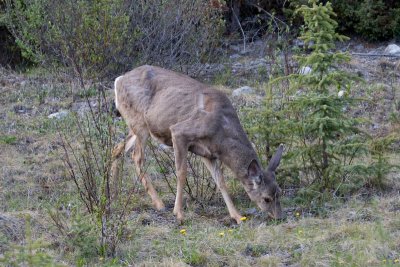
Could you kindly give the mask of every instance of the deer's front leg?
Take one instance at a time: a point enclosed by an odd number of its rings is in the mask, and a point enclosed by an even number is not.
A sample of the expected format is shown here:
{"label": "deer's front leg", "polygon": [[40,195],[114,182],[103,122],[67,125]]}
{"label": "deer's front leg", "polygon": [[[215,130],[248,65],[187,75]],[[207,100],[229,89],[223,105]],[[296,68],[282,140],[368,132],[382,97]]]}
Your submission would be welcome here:
{"label": "deer's front leg", "polygon": [[239,225],[242,221],[241,220],[242,217],[235,207],[228,193],[224,178],[222,174],[221,165],[217,160],[210,160],[206,158],[202,158],[202,160],[205,165],[210,172],[213,178],[221,192],[221,193],[226,204],[231,218],[233,218]]}
{"label": "deer's front leg", "polygon": [[182,205],[183,193],[183,189],[185,185],[187,174],[187,160],[186,158],[188,149],[183,137],[176,134],[172,134],[172,139],[174,150],[175,159],[175,163],[177,174],[177,190],[175,204],[173,214],[176,215],[177,220],[180,225],[183,221],[183,210]]}

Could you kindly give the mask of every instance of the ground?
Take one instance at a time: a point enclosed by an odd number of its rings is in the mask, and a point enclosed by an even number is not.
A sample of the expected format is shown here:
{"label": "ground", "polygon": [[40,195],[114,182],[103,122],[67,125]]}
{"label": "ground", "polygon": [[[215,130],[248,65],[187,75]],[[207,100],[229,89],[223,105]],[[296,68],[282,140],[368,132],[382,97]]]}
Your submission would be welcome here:
{"label": "ground", "polygon": [[[51,215],[54,210],[71,219],[78,206],[77,194],[62,160],[64,156],[61,146],[58,120],[48,118],[49,114],[63,110],[85,112],[87,106],[84,99],[72,100],[69,84],[34,70],[23,74],[1,68],[0,73],[0,193],[0,260],[6,258],[8,263],[22,255],[32,255],[33,261],[39,259],[42,252],[59,266],[83,265],[172,266],[386,266],[400,266],[400,173],[392,173],[389,178],[391,186],[382,191],[366,190],[348,200],[326,208],[330,211],[321,217],[297,208],[290,200],[290,194],[282,201],[289,218],[281,223],[269,220],[253,210],[255,206],[251,203],[238,183],[230,179],[229,186],[237,206],[247,218],[238,226],[231,223],[225,206],[219,194],[205,206],[187,199],[185,215],[187,219],[183,225],[177,225],[172,214],[173,195],[168,189],[158,167],[150,167],[149,172],[167,205],[167,211],[156,212],[142,187],[138,186],[129,206],[128,221],[119,241],[115,262],[98,254],[93,248],[92,230],[75,217],[67,234],[63,236]],[[367,92],[372,98],[371,105],[360,107],[359,113],[369,113],[372,124],[369,132],[376,137],[399,132],[398,117],[400,90],[399,59],[358,57],[354,56],[346,68],[364,77],[368,82],[357,85],[364,97]],[[236,55],[237,64],[232,69],[224,68],[212,81],[229,93],[231,89],[226,86],[239,86],[252,80],[245,75],[263,76],[263,72],[254,73],[248,70],[237,68],[238,64],[263,66],[263,61],[248,56]],[[127,160],[126,177],[133,176],[133,165]],[[237,84],[232,84],[229,77],[236,73],[242,77]],[[251,85],[261,94],[263,84],[252,81]],[[390,156],[393,163],[400,164],[400,158],[398,152]],[[23,250],[33,244],[37,245],[29,252]],[[235,105],[240,105],[241,100],[234,99]],[[369,51],[381,49],[374,47],[368,47]],[[357,51],[361,48],[349,43]],[[254,96],[256,104],[260,97]],[[66,119],[63,123],[72,123]]]}

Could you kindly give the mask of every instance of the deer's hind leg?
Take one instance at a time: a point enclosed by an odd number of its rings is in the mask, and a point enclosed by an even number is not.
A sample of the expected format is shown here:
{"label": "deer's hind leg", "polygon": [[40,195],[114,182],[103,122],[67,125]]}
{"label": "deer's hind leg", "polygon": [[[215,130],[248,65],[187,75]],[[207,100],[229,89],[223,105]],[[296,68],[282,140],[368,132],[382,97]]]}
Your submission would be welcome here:
{"label": "deer's hind leg", "polygon": [[122,156],[130,150],[135,144],[136,140],[136,137],[131,131],[127,137],[126,137],[124,141],[121,142],[114,147],[112,151],[112,165],[111,170],[112,176],[111,193],[113,198],[117,197],[119,189],[121,185],[120,174],[120,170],[119,169],[121,161]]}
{"label": "deer's hind leg", "polygon": [[158,210],[165,210],[165,205],[159,197],[157,193],[152,184],[150,179],[146,173],[146,170],[144,170],[145,150],[146,142],[149,136],[148,132],[144,127],[143,130],[138,131],[137,130],[135,134],[136,138],[136,142],[132,154],[132,158],[135,164],[136,172],[147,193],[149,194],[152,200],[153,206]]}

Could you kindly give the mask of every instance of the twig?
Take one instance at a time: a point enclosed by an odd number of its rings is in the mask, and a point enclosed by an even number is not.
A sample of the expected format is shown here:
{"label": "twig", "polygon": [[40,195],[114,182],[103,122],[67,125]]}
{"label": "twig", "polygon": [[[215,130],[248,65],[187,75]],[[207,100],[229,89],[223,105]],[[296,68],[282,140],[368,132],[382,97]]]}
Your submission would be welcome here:
{"label": "twig", "polygon": [[231,8],[232,10],[233,16],[234,14],[235,19],[237,22],[239,26],[243,36],[243,51],[246,52],[246,37],[243,29],[237,16],[234,10],[233,9],[234,8]]}
{"label": "twig", "polygon": [[360,53],[351,53],[351,55],[358,56],[375,57],[389,57],[400,58],[400,55],[383,54],[376,54]]}
{"label": "twig", "polygon": [[280,19],[276,17],[272,14],[267,11],[259,6],[255,4],[251,4],[251,2],[249,5],[254,7],[258,9],[260,10],[258,11],[262,11],[270,17],[273,21],[278,29],[279,29],[279,26],[277,22],[275,21],[277,21],[283,24],[284,25],[286,26],[284,27],[289,27],[285,22]]}

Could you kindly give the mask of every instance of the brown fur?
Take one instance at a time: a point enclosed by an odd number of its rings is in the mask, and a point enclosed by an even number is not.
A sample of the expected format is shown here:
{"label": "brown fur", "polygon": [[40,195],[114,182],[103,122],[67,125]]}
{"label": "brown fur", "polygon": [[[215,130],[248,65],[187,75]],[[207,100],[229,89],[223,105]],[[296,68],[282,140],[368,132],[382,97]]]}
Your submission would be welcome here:
{"label": "brown fur", "polygon": [[[239,223],[241,217],[229,197],[220,167],[220,162],[228,166],[242,183],[250,197],[254,201],[264,210],[270,212],[276,217],[280,216],[279,194],[280,190],[274,179],[274,168],[270,174],[262,171],[259,160],[240,123],[234,108],[225,94],[193,79],[185,75],[157,67],[145,65],[137,68],[118,78],[115,83],[117,108],[126,122],[130,130],[130,135],[137,137],[132,156],[135,162],[137,172],[151,197],[157,209],[163,209],[164,205],[153,188],[149,179],[143,172],[144,149],[147,138],[151,135],[161,143],[174,147],[175,161],[178,177],[177,193],[174,212],[180,222],[183,218],[182,205],[182,193],[187,171],[186,154],[190,151],[200,156],[212,175],[221,191],[228,208],[231,217]],[[267,197],[272,199],[274,207],[267,210],[264,205],[260,205],[259,201],[265,201]],[[117,154],[123,153],[121,146],[116,146]],[[275,168],[279,163],[281,152]]]}

